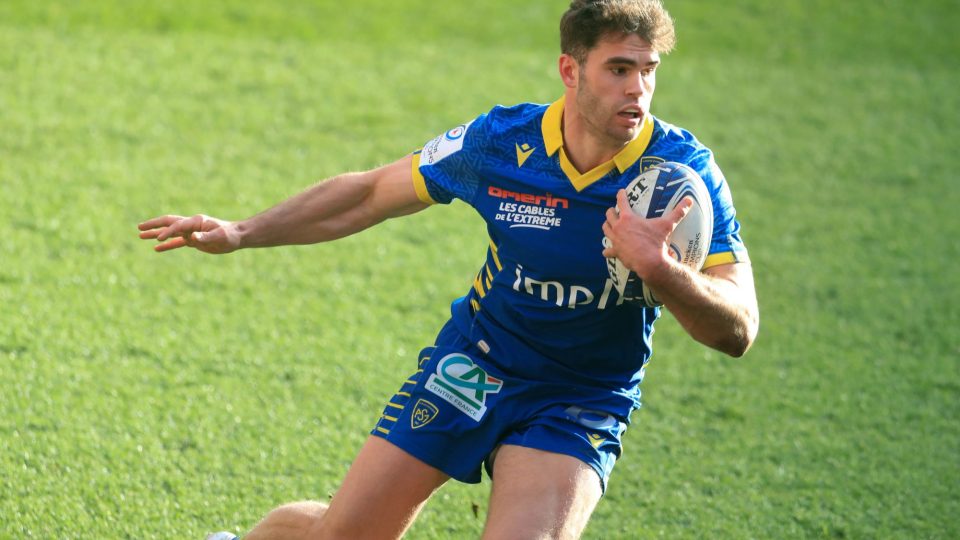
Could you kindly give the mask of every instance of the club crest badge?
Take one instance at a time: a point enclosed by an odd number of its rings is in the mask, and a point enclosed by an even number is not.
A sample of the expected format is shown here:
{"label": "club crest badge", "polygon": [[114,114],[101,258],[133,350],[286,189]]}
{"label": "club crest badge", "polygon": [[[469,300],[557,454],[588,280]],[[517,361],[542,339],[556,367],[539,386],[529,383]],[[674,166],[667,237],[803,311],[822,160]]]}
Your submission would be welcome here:
{"label": "club crest badge", "polygon": [[438,415],[439,410],[433,403],[421,398],[416,403],[410,419],[412,429],[418,429],[430,423]]}

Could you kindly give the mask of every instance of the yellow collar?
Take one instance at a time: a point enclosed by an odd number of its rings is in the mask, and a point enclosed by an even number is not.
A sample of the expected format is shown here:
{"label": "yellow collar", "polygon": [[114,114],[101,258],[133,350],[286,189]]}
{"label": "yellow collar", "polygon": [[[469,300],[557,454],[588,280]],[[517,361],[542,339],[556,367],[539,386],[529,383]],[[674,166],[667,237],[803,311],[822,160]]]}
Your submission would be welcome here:
{"label": "yellow collar", "polygon": [[563,147],[562,121],[565,101],[565,97],[561,97],[549,106],[544,115],[542,122],[542,132],[548,157],[559,151],[561,168],[577,191],[581,191],[604,176],[612,170],[615,165],[621,174],[632,165],[642,156],[648,145],[653,131],[653,120],[649,114],[644,116],[644,122],[639,135],[610,160],[585,173],[581,174],[567,157]]}

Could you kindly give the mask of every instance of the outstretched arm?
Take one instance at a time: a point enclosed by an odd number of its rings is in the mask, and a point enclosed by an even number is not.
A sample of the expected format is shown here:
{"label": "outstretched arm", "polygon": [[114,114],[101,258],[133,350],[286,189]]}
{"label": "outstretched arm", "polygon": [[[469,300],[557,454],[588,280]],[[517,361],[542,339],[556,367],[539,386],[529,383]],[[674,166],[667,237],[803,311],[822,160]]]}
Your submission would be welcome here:
{"label": "outstretched arm", "polygon": [[740,357],[750,348],[758,333],[759,315],[751,266],[747,263],[723,264],[698,272],[678,262],[669,255],[666,239],[693,205],[689,198],[680,204],[670,213],[660,218],[644,219],[631,211],[624,192],[618,194],[619,215],[613,209],[609,210],[603,229],[613,246],[603,251],[605,256],[618,258],[650,287],[688,333],[699,342],[733,356]]}
{"label": "outstretched arm", "polygon": [[416,212],[428,206],[417,197],[412,180],[412,155],[390,164],[367,172],[343,174],[322,182],[279,204],[246,220],[232,222],[201,215],[186,217],[170,215],[153,218],[139,225],[141,239],[155,239],[160,242],[154,249],[160,252],[187,246],[209,253],[227,253],[244,248],[317,243],[341,238],[360,231],[387,219]]}

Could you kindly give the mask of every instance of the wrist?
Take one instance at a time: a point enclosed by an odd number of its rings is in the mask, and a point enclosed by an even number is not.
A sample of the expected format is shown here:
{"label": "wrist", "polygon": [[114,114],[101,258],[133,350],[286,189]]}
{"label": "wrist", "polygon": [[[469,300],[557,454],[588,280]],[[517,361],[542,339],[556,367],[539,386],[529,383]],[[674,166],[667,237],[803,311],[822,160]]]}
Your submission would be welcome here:
{"label": "wrist", "polygon": [[649,265],[643,274],[637,273],[643,282],[649,287],[656,290],[661,290],[669,287],[671,283],[675,282],[679,272],[683,271],[682,265],[668,255],[664,254],[659,260]]}
{"label": "wrist", "polygon": [[253,235],[251,234],[253,227],[251,226],[250,219],[233,222],[232,227],[236,236],[236,249],[242,249],[251,247],[255,247],[253,243]]}

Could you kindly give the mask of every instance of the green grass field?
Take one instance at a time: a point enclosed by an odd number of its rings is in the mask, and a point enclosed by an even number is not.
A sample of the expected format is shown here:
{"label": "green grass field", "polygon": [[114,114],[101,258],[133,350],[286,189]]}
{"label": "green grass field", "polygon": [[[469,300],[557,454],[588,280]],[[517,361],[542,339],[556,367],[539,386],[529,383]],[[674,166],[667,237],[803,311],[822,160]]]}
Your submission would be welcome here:
{"label": "green grass field", "polygon": [[[324,499],[333,492],[380,410],[446,317],[449,300],[466,292],[488,244],[482,224],[464,204],[436,208],[329,245],[252,251],[216,258],[184,250],[159,256],[136,236],[136,223],[159,213],[206,213],[230,219],[244,218],[331,174],[379,165],[408,153],[436,134],[498,104],[552,100],[559,95],[557,22],[566,2],[307,1],[251,2],[3,0],[0,4],[0,538],[200,538],[213,529],[247,530],[276,503],[307,498]],[[959,157],[960,7],[955,0],[733,0],[726,2],[666,0],[678,23],[679,45],[660,71],[655,114],[690,129],[715,150],[731,184],[758,280],[762,319],[760,339],[747,357],[734,361],[693,343],[668,314],[657,327],[656,352],[644,385],[645,404],[625,438],[625,453],[585,538],[960,538],[960,217]],[[489,485],[447,485],[439,492],[407,537],[415,539],[478,538]]]}

